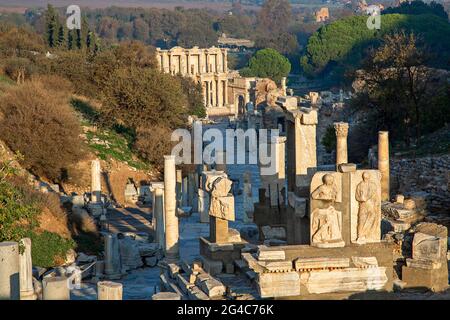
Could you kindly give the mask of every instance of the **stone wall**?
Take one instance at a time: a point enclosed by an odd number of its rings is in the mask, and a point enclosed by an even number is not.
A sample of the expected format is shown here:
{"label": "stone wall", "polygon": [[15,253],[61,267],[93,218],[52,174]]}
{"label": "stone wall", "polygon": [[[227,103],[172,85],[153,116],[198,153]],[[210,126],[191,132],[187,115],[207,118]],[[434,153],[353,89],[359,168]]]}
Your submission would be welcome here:
{"label": "stone wall", "polygon": [[408,195],[412,193],[418,193],[426,198],[427,206],[428,210],[446,213],[450,213],[450,155],[442,155],[440,156],[431,156],[413,159],[395,159],[391,160],[391,187],[392,193],[396,192]]}

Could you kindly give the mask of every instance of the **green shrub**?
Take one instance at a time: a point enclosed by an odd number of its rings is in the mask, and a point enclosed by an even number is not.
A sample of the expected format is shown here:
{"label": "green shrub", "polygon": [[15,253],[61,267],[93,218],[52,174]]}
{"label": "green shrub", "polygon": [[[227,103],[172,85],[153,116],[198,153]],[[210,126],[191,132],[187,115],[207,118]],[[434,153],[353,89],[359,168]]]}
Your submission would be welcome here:
{"label": "green shrub", "polygon": [[21,239],[25,237],[26,233],[37,225],[37,216],[40,211],[38,204],[35,198],[29,197],[24,191],[13,184],[10,179],[15,176],[16,171],[12,166],[10,162],[0,163],[0,242],[7,241],[13,241],[17,242]]}
{"label": "green shrub", "polygon": [[85,155],[82,142],[79,137],[81,130],[79,121],[71,107],[67,104],[68,96],[62,91],[52,91],[40,80],[32,80],[18,86],[11,86],[0,99],[0,136],[10,148],[23,154],[22,164],[36,175],[45,177],[51,180],[59,182],[68,180],[70,176],[70,171]]}
{"label": "green shrub", "polygon": [[45,268],[52,267],[56,265],[60,265],[64,262],[66,255],[67,251],[75,248],[76,244],[72,239],[66,239],[55,233],[45,231],[39,234],[34,232],[29,232],[27,236],[31,239],[32,247],[32,257],[33,265]]}

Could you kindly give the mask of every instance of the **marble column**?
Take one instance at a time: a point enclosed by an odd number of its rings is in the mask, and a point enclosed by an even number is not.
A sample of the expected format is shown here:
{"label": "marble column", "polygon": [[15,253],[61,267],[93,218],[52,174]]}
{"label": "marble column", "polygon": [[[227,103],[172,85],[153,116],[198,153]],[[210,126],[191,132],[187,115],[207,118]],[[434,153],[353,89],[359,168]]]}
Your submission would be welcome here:
{"label": "marble column", "polygon": [[380,131],[378,137],[378,169],[381,174],[381,201],[389,201],[390,197],[390,175],[389,152],[389,136],[387,131]]}
{"label": "marble column", "polygon": [[207,105],[207,86],[206,82],[203,82],[202,84],[202,88],[204,103],[205,108]]}
{"label": "marble column", "polygon": [[342,122],[341,122],[334,123],[334,126],[336,134],[336,167],[337,169],[338,165],[348,163],[347,139],[349,126],[348,123]]}
{"label": "marble column", "polygon": [[183,195],[183,183],[182,170],[176,170],[176,204],[178,208],[180,208],[184,205],[182,203]]}
{"label": "marble column", "polygon": [[246,171],[243,175],[243,197],[244,211],[243,222],[245,223],[249,223],[253,220],[249,217],[253,217],[254,209],[254,204],[252,190],[251,177],[251,173]]}
{"label": "marble column", "polygon": [[227,55],[227,51],[225,48],[223,56],[223,72],[226,72],[224,73],[228,72],[228,66]]}
{"label": "marble column", "polygon": [[19,276],[20,280],[20,300],[36,300],[36,296],[34,292],[33,281],[32,267],[31,246],[31,239],[25,238],[21,240],[24,250],[19,256],[20,272]]}
{"label": "marble column", "polygon": [[208,86],[208,102],[207,106],[210,107],[212,106],[212,82],[210,81],[207,82]]}
{"label": "marble column", "polygon": [[187,63],[187,74],[190,75],[192,74],[191,71],[190,59],[190,55],[189,50],[186,55]]}
{"label": "marble column", "polygon": [[101,201],[101,171],[100,162],[97,158],[97,160],[93,160],[91,164],[91,202],[94,203],[100,203]]}
{"label": "marble column", "polygon": [[217,107],[217,83],[215,79],[214,78],[211,82],[212,90],[212,105],[215,107]]}
{"label": "marble column", "polygon": [[286,83],[287,79],[286,77],[282,77],[281,82],[281,88],[284,96],[288,95],[287,94],[287,87]]}
{"label": "marble column", "polygon": [[107,233],[104,237],[104,253],[105,251],[104,264],[105,264],[104,269],[105,275],[110,279],[120,279],[121,275],[121,263],[120,254],[119,241],[116,234]]}
{"label": "marble column", "polygon": [[69,283],[67,277],[49,277],[43,279],[42,284],[43,300],[70,300],[70,294]]}
{"label": "marble column", "polygon": [[17,242],[1,242],[0,245],[0,300],[20,300],[20,279],[19,274],[20,270],[19,253],[19,246]]}
{"label": "marble column", "polygon": [[165,237],[165,251],[167,260],[171,261],[179,259],[179,248],[178,243],[179,239],[178,218],[176,215],[176,179],[175,156],[171,155],[166,155],[164,158],[164,200],[165,222],[165,228],[166,232]]}
{"label": "marble column", "polygon": [[187,207],[191,205],[189,205],[188,182],[188,178],[187,176],[182,179],[182,190],[181,194],[182,204],[183,207]]}
{"label": "marble column", "polygon": [[122,300],[122,296],[123,288],[122,284],[109,281],[102,281],[97,283],[97,300]]}
{"label": "marble column", "polygon": [[227,106],[228,104],[228,80],[225,80],[224,89],[224,105]]}
{"label": "marble column", "polygon": [[164,193],[163,188],[156,188],[154,191],[155,198],[153,206],[154,214],[156,222],[156,238],[157,244],[158,242],[161,247],[164,247],[165,243],[164,237],[165,235],[164,212],[164,206],[163,208],[164,200]]}
{"label": "marble column", "polygon": [[217,79],[217,89],[218,103],[218,107],[223,107],[223,81],[219,79],[218,81]]}

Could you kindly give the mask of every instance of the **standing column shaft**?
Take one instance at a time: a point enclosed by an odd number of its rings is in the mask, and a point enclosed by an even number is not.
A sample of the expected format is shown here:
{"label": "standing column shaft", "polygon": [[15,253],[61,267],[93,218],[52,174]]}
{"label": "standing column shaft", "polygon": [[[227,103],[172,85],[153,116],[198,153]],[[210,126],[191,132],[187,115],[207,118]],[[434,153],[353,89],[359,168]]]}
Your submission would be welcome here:
{"label": "standing column shaft", "polygon": [[19,300],[20,298],[19,259],[19,246],[17,242],[1,242],[0,245],[0,300]]}
{"label": "standing column shaft", "polygon": [[381,174],[381,195],[382,201],[389,201],[390,195],[390,176],[389,153],[389,137],[387,131],[380,131],[378,137],[378,169]]}
{"label": "standing column shaft", "polygon": [[91,166],[91,200],[93,203],[97,203],[101,202],[101,172],[100,161],[98,160],[93,160]]}
{"label": "standing column shaft", "polygon": [[24,247],[24,252],[19,256],[20,268],[20,296],[21,300],[36,300],[36,295],[34,294],[33,279],[32,268],[31,245],[31,239],[27,238],[20,240]]}
{"label": "standing column shaft", "polygon": [[107,233],[104,237],[104,250],[105,252],[104,271],[108,278],[120,278],[121,272],[121,261],[120,256],[119,241],[116,234]]}
{"label": "standing column shaft", "polygon": [[167,260],[174,260],[178,259],[179,255],[178,238],[179,240],[178,219],[176,215],[176,179],[175,156],[171,155],[169,156],[164,156],[164,200],[165,222],[165,228],[166,232],[165,239],[165,249]]}
{"label": "standing column shaft", "polygon": [[334,126],[336,134],[336,165],[348,163],[347,139],[349,125],[347,124],[349,123],[339,122],[338,123],[334,123]]}
{"label": "standing column shaft", "polygon": [[97,283],[97,300],[122,300],[122,296],[123,288],[122,284],[109,281],[102,281]]}
{"label": "standing column shaft", "polygon": [[176,205],[178,208],[182,207],[183,189],[183,185],[182,170],[176,170]]}
{"label": "standing column shaft", "polygon": [[153,206],[155,219],[156,221],[156,240],[162,248],[165,244],[164,236],[165,234],[164,209],[163,204],[164,204],[163,199],[164,194],[162,188],[157,188],[154,190],[155,200],[154,204]]}

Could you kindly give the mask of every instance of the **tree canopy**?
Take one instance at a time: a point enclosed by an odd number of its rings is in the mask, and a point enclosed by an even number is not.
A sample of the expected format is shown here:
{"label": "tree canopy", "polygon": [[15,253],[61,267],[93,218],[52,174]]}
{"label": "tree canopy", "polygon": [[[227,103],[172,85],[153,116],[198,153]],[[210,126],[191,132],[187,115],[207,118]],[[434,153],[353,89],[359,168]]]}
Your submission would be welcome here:
{"label": "tree canopy", "polygon": [[358,68],[365,54],[365,50],[372,46],[378,46],[382,37],[397,30],[402,30],[422,35],[429,48],[436,56],[431,62],[434,66],[448,67],[450,55],[450,42],[442,39],[450,39],[450,24],[445,20],[432,15],[418,15],[389,14],[381,16],[381,30],[371,30],[366,27],[367,16],[354,16],[342,19],[322,27],[310,37],[304,54],[301,58],[301,65],[305,74],[309,76],[316,76],[331,71],[343,76],[344,70]]}
{"label": "tree canopy", "polygon": [[291,65],[288,59],[282,55],[274,49],[269,48],[257,51],[255,55],[250,59],[248,67],[241,70],[241,75],[246,76],[266,77],[271,79],[278,83],[280,83],[282,77],[286,77],[289,73],[291,69]]}

